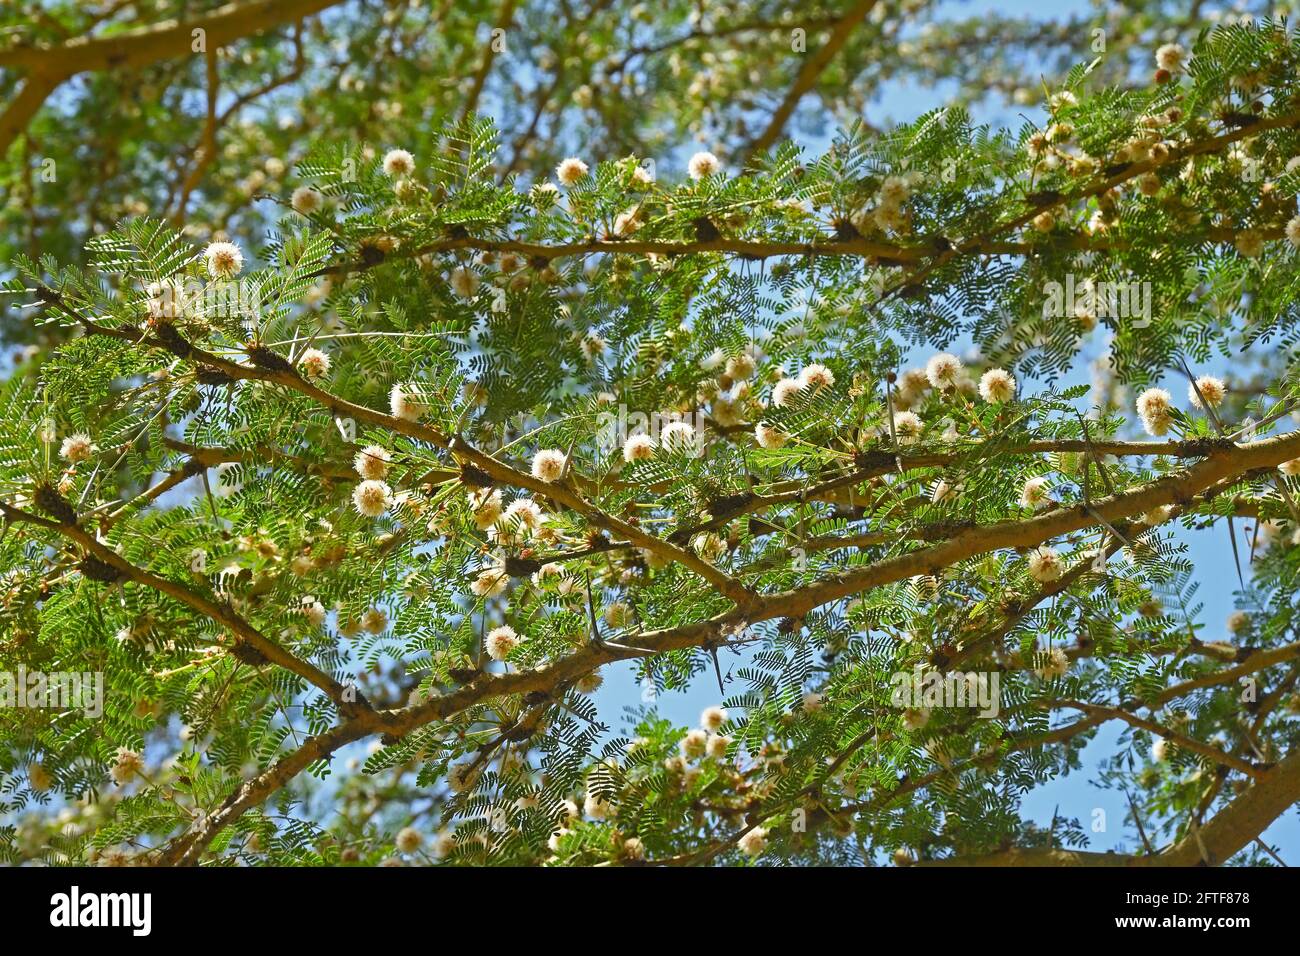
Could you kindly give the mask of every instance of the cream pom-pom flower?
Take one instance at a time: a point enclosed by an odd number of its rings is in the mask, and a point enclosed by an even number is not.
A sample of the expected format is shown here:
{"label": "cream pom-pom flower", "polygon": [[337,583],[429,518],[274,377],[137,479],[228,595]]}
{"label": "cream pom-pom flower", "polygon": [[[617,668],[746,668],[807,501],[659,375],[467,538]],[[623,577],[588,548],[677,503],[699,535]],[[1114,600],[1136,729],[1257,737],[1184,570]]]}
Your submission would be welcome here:
{"label": "cream pom-pom flower", "polygon": [[1197,378],[1194,385],[1189,383],[1188,390],[1189,401],[1194,408],[1203,408],[1202,396],[1205,404],[1212,408],[1219,406],[1226,396],[1226,385],[1221,379],[1208,375],[1204,375]]}
{"label": "cream pom-pom flower", "polygon": [[481,284],[481,278],[476,272],[466,266],[458,266],[451,271],[449,281],[452,291],[459,297],[463,299],[472,299],[477,293]]}
{"label": "cream pom-pom flower", "polygon": [[660,442],[663,448],[670,452],[692,451],[697,447],[698,435],[694,426],[688,422],[680,421],[674,421],[665,425],[660,432]]}
{"label": "cream pom-pom flower", "polygon": [[519,498],[512,502],[504,512],[504,520],[510,523],[518,522],[530,531],[537,531],[545,522],[545,515],[540,506],[532,498]]}
{"label": "cream pom-pom flower", "polygon": [[204,254],[207,270],[212,278],[230,278],[238,274],[242,269],[244,261],[242,252],[236,244],[226,241],[216,241],[207,246]]}
{"label": "cream pom-pom flower", "polygon": [[738,840],[737,845],[743,854],[752,858],[760,855],[766,849],[767,843],[768,829],[757,827],[748,831]]}
{"label": "cream pom-pom flower", "polygon": [[1044,477],[1033,477],[1025,481],[1022,487],[1019,503],[1021,507],[1032,508],[1039,508],[1050,501],[1048,493],[1050,485],[1049,480]]}
{"label": "cream pom-pom flower", "polygon": [[727,719],[727,712],[724,708],[717,706],[712,706],[707,708],[701,713],[700,722],[700,726],[709,731],[716,731],[724,725]]}
{"label": "cream pom-pom flower", "polygon": [[1136,408],[1146,431],[1157,438],[1167,433],[1172,423],[1171,410],[1171,396],[1166,390],[1153,387],[1142,391],[1136,401]]}
{"label": "cream pom-pom flower", "polygon": [[568,458],[562,451],[555,449],[544,449],[538,451],[532,460],[531,469],[532,476],[539,480],[548,483],[552,483],[558,480],[563,476]]}
{"label": "cream pom-pom flower", "polygon": [[810,387],[816,389],[833,387],[835,381],[835,377],[829,368],[823,365],[814,363],[805,367],[799,374],[799,382],[805,387]]}
{"label": "cream pom-pom flower", "polygon": [[306,216],[318,210],[323,203],[323,198],[321,193],[312,187],[303,185],[293,191],[290,201],[292,209],[302,215]]}
{"label": "cream pom-pom flower", "polygon": [[477,527],[481,530],[485,530],[497,522],[503,516],[504,506],[501,491],[497,489],[477,489],[468,493],[468,501]]}
{"label": "cream pom-pom flower", "polygon": [[691,179],[698,180],[705,178],[719,171],[721,167],[719,159],[712,152],[700,151],[692,155],[688,161],[687,170]]}
{"label": "cream pom-pom flower", "polygon": [[607,819],[613,811],[613,806],[607,799],[593,792],[588,792],[584,798],[583,811],[587,816],[597,820]]}
{"label": "cream pom-pom flower", "polygon": [[647,460],[653,457],[657,446],[653,438],[648,435],[639,433],[629,436],[624,444],[622,453],[625,462],[630,463],[637,461]]}
{"label": "cream pom-pom flower", "polygon": [[683,756],[689,758],[699,757],[704,754],[708,736],[707,732],[697,727],[687,732],[678,744]]}
{"label": "cream pom-pom flower", "polygon": [[415,170],[415,162],[413,156],[408,150],[397,148],[389,151],[383,156],[382,165],[384,173],[391,178],[398,178],[410,175]]}
{"label": "cream pom-pom flower", "polygon": [[1069,657],[1062,647],[1053,647],[1050,651],[1042,652],[1035,656],[1034,672],[1040,679],[1047,680],[1064,677],[1068,671],[1070,663]]}
{"label": "cream pom-pom flower", "polygon": [[992,404],[1001,404],[1010,401],[1015,395],[1017,386],[1014,378],[1006,370],[999,368],[987,370],[981,377],[978,390],[981,398]]}
{"label": "cream pom-pom flower", "polygon": [[391,413],[394,417],[409,421],[416,421],[428,412],[428,406],[421,401],[419,393],[413,386],[398,383],[392,386],[390,393],[390,407]]}
{"label": "cream pom-pom flower", "polygon": [[760,422],[755,427],[755,438],[760,447],[767,449],[781,449],[786,443],[789,437],[778,427]]}
{"label": "cream pom-pom flower", "polygon": [[514,629],[508,625],[501,625],[488,633],[485,640],[485,649],[491,658],[498,661],[504,661],[514,649],[518,646],[519,640],[518,636]]}
{"label": "cream pom-pom flower", "polygon": [[706,746],[706,755],[712,759],[719,760],[725,758],[731,743],[731,737],[724,735],[713,734],[709,736]]}
{"label": "cream pom-pom flower", "polygon": [[1290,245],[1296,248],[1300,248],[1300,216],[1296,216],[1288,221],[1285,227],[1285,236]]}
{"label": "cream pom-pom flower", "polygon": [[141,754],[124,747],[119,747],[115,755],[114,765],[110,769],[110,774],[115,783],[123,785],[129,782],[143,770],[144,763]]}
{"label": "cream pom-pom flower", "polygon": [[387,477],[391,460],[391,453],[383,447],[378,445],[369,445],[360,450],[354,458],[354,467],[356,471],[363,479],[372,480],[380,480]]}
{"label": "cream pom-pom flower", "polygon": [[486,599],[498,596],[505,591],[509,581],[509,576],[502,567],[495,566],[481,570],[471,583],[470,588],[473,594],[478,597]]}
{"label": "cream pom-pom flower", "polygon": [[1172,73],[1181,71],[1184,65],[1186,52],[1181,45],[1174,43],[1168,43],[1160,46],[1156,51],[1155,57],[1158,68]]}
{"label": "cream pom-pom flower", "polygon": [[96,449],[96,447],[88,435],[80,433],[66,436],[61,444],[60,455],[67,461],[74,464],[84,461],[90,458]]}
{"label": "cream pom-pom flower", "polygon": [[908,411],[904,411],[894,414],[893,421],[894,430],[900,444],[913,444],[922,432],[922,421],[915,413]]}
{"label": "cream pom-pom flower", "polygon": [[803,383],[797,379],[789,378],[783,378],[775,384],[772,391],[771,404],[775,407],[782,407],[788,404],[794,396],[804,389]]}
{"label": "cream pom-pom flower", "polygon": [[400,852],[409,854],[418,851],[422,845],[423,839],[419,831],[409,826],[400,830],[395,836],[395,845]]}
{"label": "cream pom-pom flower", "polygon": [[930,358],[926,364],[925,371],[927,379],[934,388],[939,389],[955,386],[963,367],[961,361],[955,356],[949,353],[938,353]]}
{"label": "cream pom-pom flower", "polygon": [[361,628],[370,634],[381,634],[388,628],[388,615],[382,608],[370,607],[362,615],[359,622]]}
{"label": "cream pom-pom flower", "polygon": [[756,364],[754,359],[750,354],[743,353],[727,358],[725,368],[726,375],[735,381],[742,381],[747,380],[753,376],[756,369]]}
{"label": "cream pom-pom flower", "polygon": [[588,165],[580,159],[575,157],[568,157],[559,163],[556,168],[556,179],[565,186],[571,186],[585,177],[589,169]]}
{"label": "cream pom-pom flower", "polygon": [[331,360],[327,353],[319,349],[313,348],[307,348],[299,358],[299,364],[308,378],[319,379],[327,374],[331,366]]}
{"label": "cream pom-pom flower", "polygon": [[1062,560],[1053,548],[1041,546],[1030,552],[1028,559],[1028,571],[1031,578],[1040,583],[1048,583],[1058,580],[1061,576],[1064,569]]}
{"label": "cream pom-pom flower", "polygon": [[355,509],[363,516],[373,518],[381,516],[388,510],[392,503],[392,490],[386,482],[374,479],[361,481],[353,491],[353,501]]}

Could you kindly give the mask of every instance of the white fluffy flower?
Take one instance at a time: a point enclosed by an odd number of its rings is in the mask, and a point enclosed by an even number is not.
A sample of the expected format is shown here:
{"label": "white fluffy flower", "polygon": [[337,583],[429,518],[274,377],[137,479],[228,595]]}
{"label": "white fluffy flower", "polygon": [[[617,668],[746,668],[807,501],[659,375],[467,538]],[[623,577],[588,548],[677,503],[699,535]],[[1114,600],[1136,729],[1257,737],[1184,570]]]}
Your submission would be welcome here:
{"label": "white fluffy flower", "polygon": [[587,173],[589,168],[585,162],[575,157],[569,157],[560,162],[556,168],[556,177],[564,186],[571,186],[583,178]]}
{"label": "white fluffy flower", "polygon": [[477,527],[481,530],[485,530],[497,522],[502,516],[504,509],[501,491],[497,489],[478,489],[468,493],[469,504]]}
{"label": "white fluffy flower", "polygon": [[291,196],[291,207],[297,212],[305,216],[319,209],[322,204],[323,198],[320,192],[309,186],[301,186],[294,190]]}
{"label": "white fluffy flower", "polygon": [[927,379],[933,387],[939,389],[956,385],[963,366],[957,357],[949,353],[938,353],[928,360],[925,371]]}
{"label": "white fluffy flower", "polygon": [[895,414],[893,420],[894,430],[900,444],[911,444],[918,438],[922,430],[922,421],[915,413],[908,411],[903,411]]}
{"label": "white fluffy flower", "polygon": [[518,634],[508,625],[501,625],[487,634],[485,641],[485,648],[492,659],[499,661],[504,661],[519,643]]}
{"label": "white fluffy flower", "polygon": [[395,843],[398,850],[403,853],[413,853],[420,849],[423,841],[420,832],[412,827],[405,827],[396,834]]}
{"label": "white fluffy flower", "polygon": [[208,245],[204,254],[208,272],[214,278],[229,278],[238,274],[241,270],[244,262],[242,253],[238,246],[228,241],[218,241]]}
{"label": "white fluffy flower", "polygon": [[687,168],[689,176],[694,180],[699,180],[714,174],[721,168],[720,160],[712,153],[707,151],[700,151],[691,156]]}
{"label": "white fluffy flower", "polygon": [[817,389],[824,387],[828,388],[834,385],[835,379],[834,375],[826,366],[814,363],[807,366],[800,372],[799,381],[804,387],[810,387]]}
{"label": "white fluffy flower", "polygon": [[629,463],[641,460],[647,460],[653,457],[656,447],[654,439],[644,434],[635,434],[628,437],[624,444],[622,453],[625,461]]}
{"label": "white fluffy flower", "polygon": [[752,377],[756,368],[756,364],[752,356],[743,353],[727,358],[725,369],[726,375],[735,381],[743,381]]}
{"label": "white fluffy flower", "polygon": [[593,819],[600,820],[608,818],[613,810],[611,803],[602,797],[592,792],[588,792],[584,800],[583,810],[585,814]]}
{"label": "white fluffy flower", "polygon": [[981,377],[979,384],[979,395],[987,402],[994,404],[1000,404],[1010,401],[1016,393],[1016,381],[1005,369],[997,368],[986,371]]}
{"label": "white fluffy flower", "polygon": [[780,428],[760,422],[755,427],[755,437],[760,447],[767,449],[779,449],[786,444],[787,436]]}
{"label": "white fluffy flower", "polygon": [[415,166],[414,157],[409,151],[402,149],[394,149],[387,152],[383,158],[382,165],[384,173],[391,178],[397,178],[409,175],[414,171]]}
{"label": "white fluffy flower", "polygon": [[391,413],[394,417],[409,421],[416,421],[428,412],[428,406],[419,400],[418,394],[410,385],[395,384],[392,388],[390,394],[390,405]]}
{"label": "white fluffy flower", "polygon": [[357,453],[354,459],[354,468],[363,479],[372,480],[381,480],[387,476],[391,459],[391,452],[379,445],[368,445]]}
{"label": "white fluffy flower", "polygon": [[903,710],[902,718],[903,727],[909,731],[916,731],[924,728],[928,723],[930,719],[931,713],[930,709],[926,707],[920,707]]}
{"label": "white fluffy flower", "polygon": [[1050,482],[1044,476],[1027,479],[1022,487],[1019,503],[1021,507],[1032,508],[1040,507],[1049,501],[1048,491]]}
{"label": "white fluffy flower", "polygon": [[687,758],[696,758],[702,756],[705,752],[708,734],[702,729],[696,728],[687,732],[679,743],[679,747],[683,756]]}
{"label": "white fluffy flower", "polygon": [[706,746],[706,752],[707,756],[713,759],[718,760],[725,758],[732,739],[725,735],[719,735],[715,734],[709,736]]}
{"label": "white fluffy flower", "polygon": [[470,586],[472,593],[477,596],[485,599],[495,597],[503,593],[508,585],[509,577],[502,567],[491,567],[482,570],[478,573]]}
{"label": "white fluffy flower", "polygon": [[505,521],[512,523],[517,521],[530,531],[537,531],[545,521],[545,516],[540,506],[532,498],[519,498],[512,502],[504,513]]}
{"label": "white fluffy flower", "polygon": [[1218,406],[1224,399],[1226,395],[1226,386],[1222,380],[1213,376],[1205,375],[1196,379],[1195,385],[1189,384],[1188,391],[1189,400],[1193,407],[1202,408],[1202,396],[1207,405],[1213,408]]}
{"label": "white fluffy flower", "polygon": [[750,857],[757,857],[766,849],[768,830],[761,827],[757,827],[746,832],[739,840],[737,844],[742,853]]}
{"label": "white fluffy flower", "polygon": [[1237,234],[1234,240],[1234,246],[1239,254],[1247,258],[1257,258],[1263,253],[1265,240],[1262,234],[1254,230],[1246,230]]}
{"label": "white fluffy flower", "polygon": [[543,449],[536,452],[531,465],[531,472],[534,477],[543,482],[552,483],[560,479],[564,472],[567,460],[566,455],[561,451],[553,449]]}
{"label": "white fluffy flower", "polygon": [[701,714],[700,721],[700,726],[709,731],[716,731],[721,728],[727,719],[727,712],[724,708],[716,706],[706,708]]}
{"label": "white fluffy flower", "polygon": [[310,625],[317,628],[323,625],[327,615],[326,610],[322,603],[314,598],[304,598],[303,602],[301,606],[301,611]]}
{"label": "white fluffy flower", "polygon": [[1151,757],[1156,762],[1164,762],[1168,760],[1170,749],[1170,745],[1167,739],[1162,737],[1155,740],[1151,748]]}
{"label": "white fluffy flower", "polygon": [[382,609],[373,607],[366,610],[362,615],[359,622],[361,628],[372,634],[382,634],[388,627],[388,614]]}
{"label": "white fluffy flower", "polygon": [[1228,617],[1226,622],[1228,630],[1234,634],[1239,634],[1248,629],[1250,622],[1250,616],[1246,611],[1238,609],[1233,611]]}
{"label": "white fluffy flower", "polygon": [[373,518],[383,515],[388,509],[392,502],[392,491],[389,485],[381,480],[364,480],[354,489],[353,496],[354,507],[363,516]]}
{"label": "white fluffy flower", "polygon": [[726,551],[726,545],[719,536],[710,532],[701,532],[691,539],[691,548],[704,560],[712,562],[720,558]]}
{"label": "white fluffy flower", "polygon": [[574,685],[578,692],[585,694],[589,694],[595,692],[603,683],[603,677],[597,670],[584,675],[577,680]]}
{"label": "white fluffy flower", "polygon": [[88,435],[78,433],[66,437],[61,444],[60,455],[69,462],[74,464],[89,459],[95,450],[95,446]]}
{"label": "white fluffy flower", "polygon": [[1065,651],[1060,647],[1053,647],[1050,651],[1042,652],[1035,656],[1034,673],[1043,680],[1049,680],[1064,677],[1069,669],[1070,661]]}
{"label": "white fluffy flower", "polygon": [[432,842],[432,852],[434,857],[438,859],[442,859],[448,856],[455,849],[455,839],[454,834],[449,831],[443,830],[437,833]]}
{"label": "white fluffy flower", "polygon": [[114,765],[110,769],[110,773],[115,783],[123,785],[129,782],[143,770],[143,758],[139,753],[121,746],[116,752]]}
{"label": "white fluffy flower", "polygon": [[1296,216],[1287,222],[1285,229],[1285,236],[1288,241],[1293,247],[1300,248],[1300,216]]}
{"label": "white fluffy flower", "polygon": [[698,439],[697,433],[693,425],[688,422],[674,421],[664,426],[660,434],[660,441],[665,450],[670,452],[689,451],[696,447]]}
{"label": "white fluffy flower", "polygon": [[1060,578],[1063,572],[1063,564],[1058,554],[1051,548],[1044,545],[1030,552],[1028,559],[1028,571],[1031,578],[1040,583],[1050,583]]}
{"label": "white fluffy flower", "polygon": [[471,269],[465,266],[459,266],[451,271],[449,281],[453,292],[462,299],[471,299],[477,294],[481,281],[479,275]]}
{"label": "white fluffy flower", "polygon": [[331,366],[331,360],[326,352],[315,348],[309,348],[304,351],[299,359],[299,363],[308,378],[317,379],[327,374]]}
{"label": "white fluffy flower", "polygon": [[1156,51],[1155,57],[1158,68],[1171,72],[1179,72],[1183,67],[1186,54],[1183,47],[1175,43],[1161,45]]}
{"label": "white fluffy flower", "polygon": [[1172,422],[1171,413],[1171,396],[1166,390],[1158,388],[1148,388],[1139,395],[1136,401],[1136,407],[1145,429],[1149,434],[1158,437],[1167,433]]}
{"label": "white fluffy flower", "polygon": [[804,387],[802,382],[796,379],[788,378],[783,378],[773,387],[771,401],[773,407],[783,407]]}

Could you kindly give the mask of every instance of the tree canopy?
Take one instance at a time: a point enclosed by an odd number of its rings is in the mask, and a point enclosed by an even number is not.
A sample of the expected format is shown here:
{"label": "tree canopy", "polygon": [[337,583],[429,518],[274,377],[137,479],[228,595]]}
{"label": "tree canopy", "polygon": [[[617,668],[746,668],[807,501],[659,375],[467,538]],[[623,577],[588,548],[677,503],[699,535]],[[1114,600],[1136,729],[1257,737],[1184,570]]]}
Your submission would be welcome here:
{"label": "tree canopy", "polygon": [[[1140,3],[1048,19],[956,15],[924,0],[782,4],[261,0],[141,4],[100,0],[0,12],[4,338],[14,356],[0,370],[0,860],[107,864],[931,865],[1272,863],[1262,832],[1300,799],[1300,658],[1295,585],[1300,568],[1300,381],[1294,356],[1300,286],[1300,41],[1288,23],[1246,11],[1207,27],[1200,4]],[[1026,790],[1083,768],[1083,746],[1114,729],[1116,745],[1098,772],[1132,802],[1130,852],[1092,850],[1087,819],[1035,824],[1020,812]],[[951,102],[896,123],[873,114],[896,83],[941,83]],[[1229,538],[1240,580],[1206,579],[1187,550],[1193,534]],[[661,704],[690,687],[717,687],[716,703],[684,727]],[[1227,621],[1203,614],[1202,586],[1233,593]],[[630,706],[610,714],[592,695],[616,680]],[[1022,114],[1011,124],[979,119],[992,102]]]}

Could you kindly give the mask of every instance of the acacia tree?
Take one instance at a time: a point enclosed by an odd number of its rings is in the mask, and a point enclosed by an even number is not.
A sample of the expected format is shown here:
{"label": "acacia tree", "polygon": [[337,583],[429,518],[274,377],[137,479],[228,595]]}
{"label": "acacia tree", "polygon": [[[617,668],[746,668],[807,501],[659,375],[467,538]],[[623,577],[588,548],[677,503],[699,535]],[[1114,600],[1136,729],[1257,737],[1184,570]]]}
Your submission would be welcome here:
{"label": "acacia tree", "polygon": [[[1182,15],[1156,7],[1113,37],[1090,21],[1016,24],[1019,39],[1059,46],[1036,124],[991,129],[957,103],[888,129],[853,121],[817,152],[784,139],[790,119],[816,88],[822,114],[859,110],[890,77],[958,75],[968,98],[990,86],[977,25],[950,22],[903,41],[925,4],[830,4],[792,17],[773,5],[419,5],[332,5],[262,0],[136,25],[129,3],[28,16],[0,57],[12,97],[0,125],[17,246],[11,250],[12,341],[30,343],[2,386],[0,605],[6,673],[104,675],[99,708],[4,707],[4,858],[107,863],[657,863],[816,862],[1185,864],[1265,860],[1257,836],[1300,798],[1294,614],[1300,433],[1285,430],[1297,399],[1295,341],[1300,46],[1282,22],[1246,22],[1177,37]],[[1035,828],[1018,809],[1026,788],[1079,769],[1082,746],[1109,727],[1122,728],[1103,777],[1132,794],[1133,853],[1094,853],[1078,820]],[[123,93],[122,68],[206,97],[192,117],[159,100],[91,134],[85,160],[55,162],[67,211],[53,225],[35,186],[44,150],[75,149],[68,129]],[[1235,612],[1226,625],[1200,618],[1188,533],[1237,535],[1235,520],[1253,529]],[[716,683],[718,702],[687,728],[660,715],[660,697]],[[642,699],[621,725],[591,702],[607,671]],[[297,115],[230,125],[243,107],[280,94],[299,98]],[[1096,388],[1075,384],[1087,342],[1108,340]],[[55,91],[86,70],[92,81],[66,98]],[[174,143],[192,125],[198,145],[182,156]],[[693,131],[711,148],[668,148]]]}

